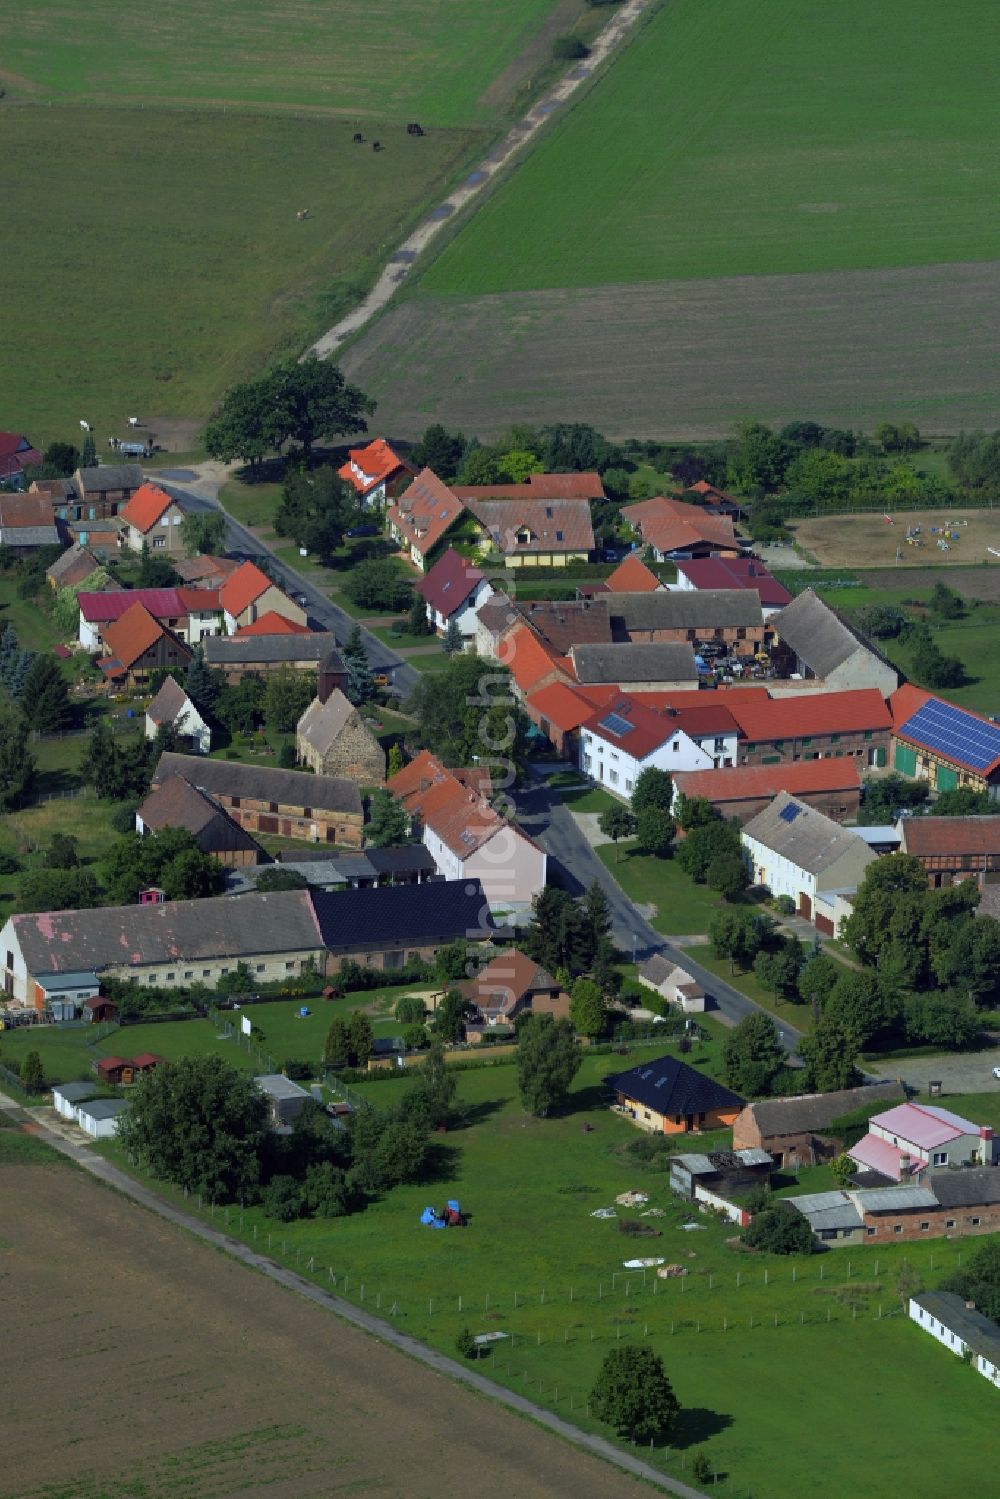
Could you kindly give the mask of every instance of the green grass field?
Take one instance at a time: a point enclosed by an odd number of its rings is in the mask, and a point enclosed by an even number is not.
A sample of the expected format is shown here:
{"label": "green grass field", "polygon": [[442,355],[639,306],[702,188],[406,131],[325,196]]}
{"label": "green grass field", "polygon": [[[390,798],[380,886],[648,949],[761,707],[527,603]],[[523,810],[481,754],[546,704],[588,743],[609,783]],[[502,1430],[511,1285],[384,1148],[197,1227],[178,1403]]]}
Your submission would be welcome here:
{"label": "green grass field", "polygon": [[[414,141],[397,125],[384,131],[386,150],[378,155],[351,145],[351,126],[339,122],[189,111],[165,112],[58,106],[51,109],[2,109],[0,143],[9,192],[33,202],[33,233],[8,214],[0,224],[0,253],[7,295],[6,334],[22,355],[4,362],[0,392],[5,427],[26,431],[40,447],[54,438],[80,440],[79,417],[91,420],[100,452],[107,436],[125,431],[127,413],[138,411],[154,434],[168,419],[201,424],[230,382],[257,372],[275,352],[295,353],[355,297],[381,253],[397,240],[420,205],[467,158],[474,137],[466,130],[442,131]],[[311,211],[307,222],[295,219],[303,204]]]}
{"label": "green grass field", "polygon": [[658,931],[668,936],[706,933],[712,915],[721,903],[719,896],[705,887],[695,884],[673,859],[660,859],[638,853],[632,840],[620,842],[617,852],[613,844],[601,845],[595,851],[631,899],[640,904],[654,904],[658,911],[650,922]]}
{"label": "green grass field", "polygon": [[18,99],[70,98],[106,104],[108,98],[199,106],[205,103],[320,108],[343,116],[401,122],[416,119],[433,126],[492,122],[500,105],[527,80],[504,72],[530,47],[552,8],[552,0],[505,0],[502,26],[488,0],[375,0],[358,5],[346,0],[307,0],[278,10],[257,0],[218,0],[207,10],[193,0],[163,0],[152,23],[121,0],[92,0],[80,14],[87,24],[67,25],[66,10],[13,0],[0,17],[0,43],[8,92]]}
{"label": "green grass field", "polygon": [[559,124],[432,266],[423,283],[431,292],[484,293],[661,280],[925,265],[996,257],[989,211],[1000,187],[997,93],[993,48],[983,42],[995,33],[996,11],[990,0],[910,0],[843,0],[832,6],[813,0],[673,0],[658,10],[600,84]]}
{"label": "green grass field", "polygon": [[[642,1165],[627,1153],[636,1131],[607,1109],[602,1078],[638,1058],[586,1056],[573,1088],[571,1110],[544,1121],[526,1117],[517,1099],[513,1066],[503,1064],[459,1075],[470,1123],[439,1139],[429,1180],[394,1192],[361,1214],[332,1222],[274,1223],[256,1209],[214,1217],[279,1260],[315,1278],[451,1355],[459,1330],[506,1333],[482,1371],[593,1431],[585,1403],[602,1357],[620,1339],[648,1340],[662,1356],[684,1411],[671,1448],[647,1450],[643,1456],[677,1477],[689,1476],[692,1453],[704,1449],[721,1475],[719,1495],[798,1499],[805,1493],[881,1499],[902,1470],[914,1499],[937,1499],[942,1474],[933,1463],[913,1463],[913,1433],[948,1448],[950,1492],[984,1492],[989,1483],[989,1445],[981,1435],[993,1413],[994,1395],[986,1383],[916,1328],[901,1313],[896,1278],[905,1261],[931,1286],[952,1268],[967,1245],[946,1241],[837,1252],[796,1260],[744,1255],[731,1247],[732,1226],[699,1216],[700,1231],[683,1232],[691,1212],[669,1191],[665,1171]],[[635,1241],[591,1214],[628,1189],[648,1192],[660,1238]],[[465,1230],[434,1233],[417,1222],[423,1206],[456,1195],[471,1218]],[[668,1281],[623,1269],[623,1260],[646,1254],[684,1265],[687,1276]],[[394,1079],[358,1087],[378,1105],[397,1099],[406,1081]],[[121,1159],[113,1144],[101,1151]]]}

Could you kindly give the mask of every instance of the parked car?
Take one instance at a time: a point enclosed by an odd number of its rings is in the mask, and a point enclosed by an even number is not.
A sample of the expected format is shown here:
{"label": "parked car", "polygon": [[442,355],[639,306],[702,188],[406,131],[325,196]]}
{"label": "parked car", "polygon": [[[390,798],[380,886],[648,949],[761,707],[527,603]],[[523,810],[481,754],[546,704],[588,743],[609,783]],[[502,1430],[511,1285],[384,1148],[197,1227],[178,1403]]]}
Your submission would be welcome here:
{"label": "parked car", "polygon": [[378,535],[378,527],[374,525],[360,525],[348,529],[345,533],[346,537],[351,539],[365,537],[370,537]]}
{"label": "parked car", "polygon": [[1000,1080],[1000,1066],[993,1066],[992,1073],[994,1078]]}

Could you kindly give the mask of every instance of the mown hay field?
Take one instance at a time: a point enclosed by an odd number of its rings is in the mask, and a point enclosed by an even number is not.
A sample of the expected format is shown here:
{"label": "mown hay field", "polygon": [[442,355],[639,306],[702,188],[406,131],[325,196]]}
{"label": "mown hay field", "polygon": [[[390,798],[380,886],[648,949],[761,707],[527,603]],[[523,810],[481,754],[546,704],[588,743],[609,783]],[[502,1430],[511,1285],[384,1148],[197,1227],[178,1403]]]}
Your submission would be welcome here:
{"label": "mown hay field", "polygon": [[596,88],[589,92],[442,254],[424,279],[428,290],[465,294],[662,280],[923,265],[984,259],[997,254],[990,214],[1000,185],[996,70],[997,13],[993,0],[884,0],[839,0],[834,6],[818,0],[672,0],[658,9]]}
{"label": "mown hay field", "polygon": [[15,1137],[29,1149],[0,1152],[0,1188],[5,1208],[0,1242],[5,1334],[17,1354],[17,1375],[5,1381],[5,1427],[18,1438],[6,1444],[0,1482],[2,1499],[160,1499],[179,1496],[215,1499],[234,1494],[272,1499],[317,1499],[334,1494],[404,1494],[415,1499],[464,1499],[473,1483],[477,1492],[537,1499],[615,1499],[638,1492],[634,1481],[421,1367],[57,1161],[43,1164],[33,1141]]}
{"label": "mown hay field", "polygon": [[[259,0],[214,0],[209,7],[192,0],[161,0],[151,12],[120,0],[89,0],[86,5],[57,6],[10,0],[0,16],[0,80],[13,98],[60,98],[92,101],[141,100],[145,105],[230,103],[322,108],[347,116],[447,126],[490,123],[507,98],[507,88],[493,86],[506,75],[512,89],[524,81],[518,60],[528,51],[553,8],[553,0],[504,0],[502,21],[492,0],[349,0],[299,0],[277,7]],[[575,18],[583,0],[571,0]]]}

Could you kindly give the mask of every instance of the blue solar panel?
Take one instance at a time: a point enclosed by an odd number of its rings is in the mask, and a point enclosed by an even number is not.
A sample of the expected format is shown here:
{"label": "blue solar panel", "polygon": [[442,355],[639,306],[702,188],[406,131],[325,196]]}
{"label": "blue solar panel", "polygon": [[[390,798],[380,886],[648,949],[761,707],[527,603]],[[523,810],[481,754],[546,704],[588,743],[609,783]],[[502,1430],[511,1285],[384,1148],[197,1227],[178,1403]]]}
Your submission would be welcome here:
{"label": "blue solar panel", "polygon": [[794,803],[790,803],[780,810],[779,815],[780,819],[790,824],[796,819],[801,810],[800,806]]}
{"label": "blue solar panel", "polygon": [[899,734],[911,737],[928,749],[975,769],[984,770],[1000,757],[1000,727],[971,716],[955,706],[936,699],[927,702],[903,724]]}
{"label": "blue solar panel", "polygon": [[612,713],[600,721],[600,727],[618,737],[623,737],[635,727],[626,719],[617,714]]}

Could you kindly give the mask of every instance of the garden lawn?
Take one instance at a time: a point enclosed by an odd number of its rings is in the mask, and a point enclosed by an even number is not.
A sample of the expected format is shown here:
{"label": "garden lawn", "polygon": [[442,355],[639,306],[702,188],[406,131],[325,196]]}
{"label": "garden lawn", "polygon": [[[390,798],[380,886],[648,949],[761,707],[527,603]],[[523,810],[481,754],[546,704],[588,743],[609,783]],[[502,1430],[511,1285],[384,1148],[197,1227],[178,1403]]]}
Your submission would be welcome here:
{"label": "garden lawn", "polygon": [[[913,266],[995,258],[989,211],[1000,189],[1000,127],[993,50],[982,41],[996,32],[993,0],[912,0],[907,6],[843,0],[831,7],[812,0],[715,0],[673,0],[654,12],[599,84],[568,113],[448,246],[423,279],[429,292],[469,294],[667,280]],[[572,232],[584,214],[589,232]]]}
{"label": "garden lawn", "polygon": [[220,505],[236,520],[249,528],[270,528],[274,514],[281,499],[282,487],[280,483],[261,482],[249,483],[238,477],[232,477],[222,487],[219,492]]}
{"label": "garden lawn", "polygon": [[[977,610],[969,621],[933,628],[933,640],[944,655],[959,658],[965,670],[966,680],[964,685],[954,688],[932,689],[942,698],[983,714],[995,714],[1000,704],[1000,621],[988,619],[996,611]],[[895,640],[879,642],[880,647],[890,659],[906,673],[910,680],[922,685],[919,677],[913,670],[911,651],[905,643]]]}
{"label": "garden lawn", "polygon": [[[633,902],[655,905],[657,912],[651,920],[655,929],[668,936],[701,934],[707,932],[711,916],[721,903],[720,897],[705,886],[695,884],[673,859],[661,859],[638,853],[633,840],[622,840],[618,846],[620,861],[614,844],[601,845],[594,850]],[[697,957],[701,962],[703,949],[699,947]]]}
{"label": "garden lawn", "polygon": [[[620,807],[623,803],[601,787],[585,784],[584,790],[558,789],[558,799],[574,813],[601,813],[613,807]],[[586,778],[581,774],[579,780],[586,782]]]}
{"label": "garden lawn", "polygon": [[[424,1183],[398,1189],[363,1213],[339,1220],[277,1224],[255,1209],[214,1213],[214,1223],[451,1355],[460,1331],[505,1333],[482,1371],[589,1430],[602,1430],[587,1415],[586,1402],[604,1354],[620,1340],[646,1341],[662,1356],[684,1412],[667,1448],[644,1449],[643,1457],[673,1475],[690,1477],[691,1456],[701,1446],[729,1482],[719,1493],[793,1499],[814,1490],[821,1471],[823,1494],[881,1499],[905,1468],[908,1493],[918,1499],[938,1499],[941,1480],[937,1465],[912,1463],[912,1431],[948,1450],[949,1490],[986,1493],[992,1480],[992,1453],[982,1434],[993,1414],[994,1392],[901,1315],[895,1277],[906,1261],[932,1286],[955,1265],[963,1246],[947,1241],[842,1251],[794,1260],[740,1254],[731,1247],[732,1226],[695,1214],[701,1231],[683,1232],[692,1210],[669,1191],[666,1171],[644,1165],[628,1153],[636,1129],[609,1111],[602,1078],[637,1058],[585,1057],[566,1112],[541,1121],[525,1116],[517,1099],[514,1067],[505,1063],[459,1074],[459,1093],[469,1109],[469,1125],[436,1138],[433,1168]],[[662,1237],[635,1240],[619,1232],[620,1218],[644,1211],[619,1208],[616,1221],[595,1220],[594,1210],[637,1188],[663,1216],[642,1220]],[[418,1222],[422,1208],[457,1196],[470,1219],[465,1229],[434,1232]],[[688,1270],[684,1278],[660,1282],[650,1273],[623,1271],[625,1258],[657,1255]],[[406,1082],[394,1078],[359,1086],[377,1105],[398,1099]],[[788,1419],[820,1378],[823,1419]],[[714,1139],[703,1136],[676,1143],[700,1148]],[[116,1145],[99,1152],[120,1160]]]}
{"label": "garden lawn", "polygon": [[699,947],[696,953],[697,961],[717,976],[723,979],[750,999],[773,1015],[779,1021],[784,1021],[806,1034],[814,1028],[811,1006],[779,998],[759,983],[752,971],[745,972],[738,968],[731,974],[728,959],[715,957],[710,946],[703,948]]}
{"label": "garden lawn", "polygon": [[59,639],[59,634],[49,614],[40,609],[34,599],[24,599],[19,596],[17,588],[18,577],[12,572],[0,577],[0,633],[10,624],[14,625],[20,647],[38,652],[49,651]]}

